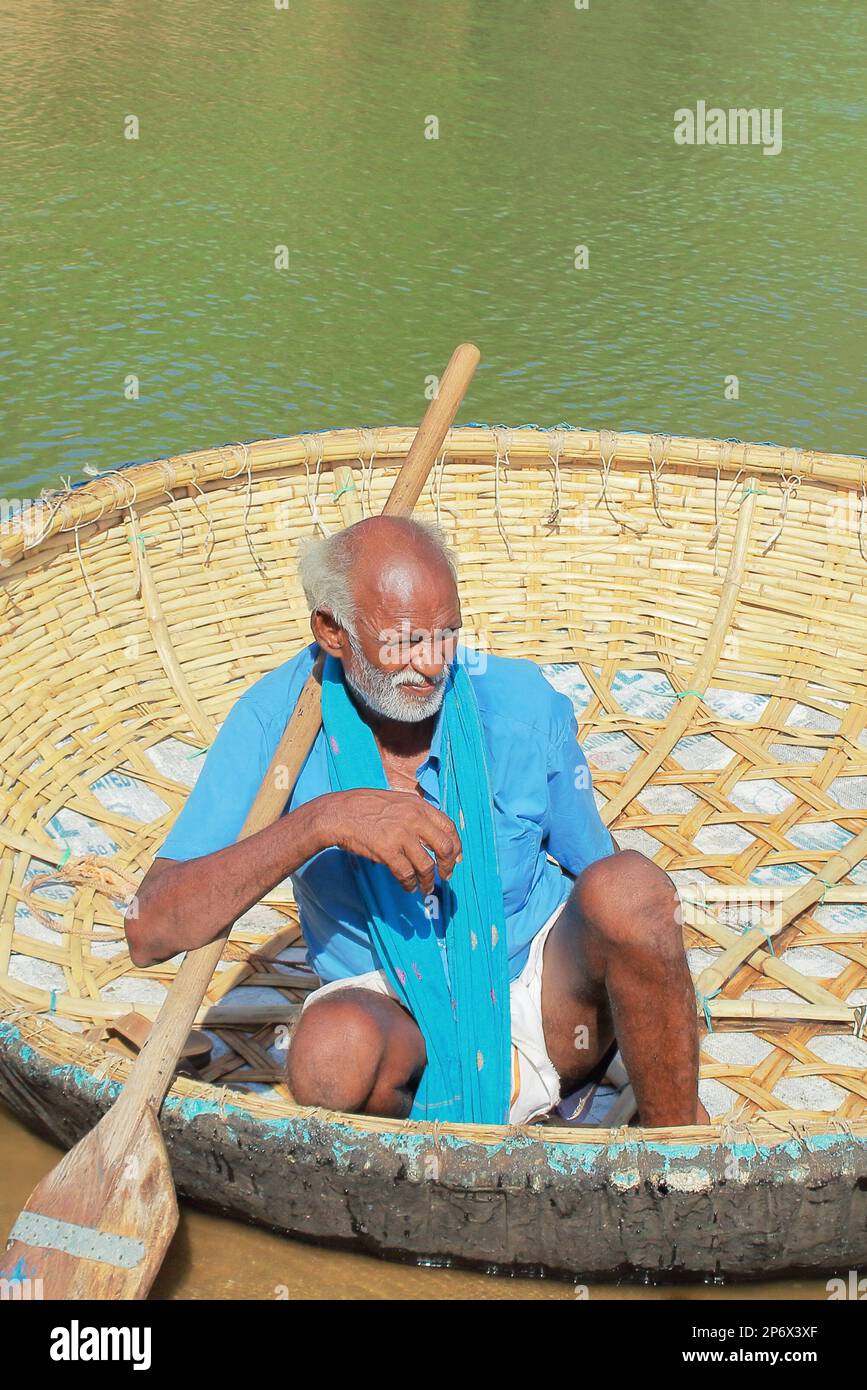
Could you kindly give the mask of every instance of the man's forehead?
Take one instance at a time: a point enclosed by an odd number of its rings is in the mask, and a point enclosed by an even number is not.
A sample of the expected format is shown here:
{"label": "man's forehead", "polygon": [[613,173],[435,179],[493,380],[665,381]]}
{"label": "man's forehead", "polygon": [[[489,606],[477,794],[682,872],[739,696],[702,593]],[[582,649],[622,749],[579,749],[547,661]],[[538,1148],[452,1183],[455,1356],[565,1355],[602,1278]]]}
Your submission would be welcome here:
{"label": "man's forehead", "polygon": [[356,599],[361,605],[394,606],[419,608],[457,606],[457,589],[450,568],[440,557],[393,553],[375,557],[365,557],[366,561],[353,568],[352,581]]}
{"label": "man's forehead", "polygon": [[417,634],[443,634],[461,627],[461,609],[455,592],[438,595],[428,589],[402,595],[386,592],[378,594],[367,603],[358,603],[358,614],[362,627],[375,634],[402,634],[411,639]]}

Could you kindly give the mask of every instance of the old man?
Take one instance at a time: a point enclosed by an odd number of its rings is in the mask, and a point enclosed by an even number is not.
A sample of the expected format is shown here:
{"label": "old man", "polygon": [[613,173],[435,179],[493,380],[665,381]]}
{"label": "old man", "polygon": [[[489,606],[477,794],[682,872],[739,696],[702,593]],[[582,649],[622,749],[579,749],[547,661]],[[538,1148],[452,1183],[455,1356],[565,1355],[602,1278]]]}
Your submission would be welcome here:
{"label": "old man", "polygon": [[[698,1050],[695,996],[684,954],[676,891],[666,873],[636,850],[619,850],[599,816],[570,701],[530,661],[473,654],[458,641],[462,622],[454,557],[436,530],[415,520],[381,517],[362,521],[331,537],[307,543],[300,565],[315,642],[252,685],[230,710],[193,790],[143,884],[125,928],[133,961],[143,967],[212,940],[286,877],[291,877],[307,949],[322,985],[308,996],[288,1052],[288,1082],[298,1103],[371,1115],[493,1123],[525,1123],[544,1116],[619,1050],[645,1126],[689,1125],[708,1121],[697,1092]],[[280,821],[236,844],[239,831],[319,650],[325,654],[322,691],[323,724]]]}

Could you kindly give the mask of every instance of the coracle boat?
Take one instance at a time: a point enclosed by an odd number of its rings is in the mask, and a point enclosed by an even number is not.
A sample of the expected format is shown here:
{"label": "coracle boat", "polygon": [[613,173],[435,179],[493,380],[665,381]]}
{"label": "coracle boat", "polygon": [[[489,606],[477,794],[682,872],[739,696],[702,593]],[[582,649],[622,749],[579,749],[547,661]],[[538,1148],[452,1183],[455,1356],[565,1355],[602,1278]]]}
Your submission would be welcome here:
{"label": "coracle boat", "polygon": [[[236,924],[196,1023],[205,1042],[177,1076],[160,1115],[179,1191],[189,1199],[296,1236],[414,1259],[593,1279],[628,1275],[753,1277],[854,1268],[867,1262],[867,733],[867,492],[862,459],[760,445],[575,429],[453,428],[417,510],[440,524],[459,552],[466,632],[494,652],[533,658],[573,700],[602,815],[621,843],[654,858],[678,886],[701,1031],[701,1092],[711,1126],[652,1130],[630,1124],[629,1088],[588,1125],[450,1126],[365,1118],[295,1106],[284,1082],[285,1047],[305,990],[313,987],[288,883]],[[0,863],[0,1095],[22,1120],[67,1147],[93,1126],[123,1086],[140,1032],[155,1015],[179,963],[135,969],[122,936],[123,908],[168,830],[227,710],[246,686],[309,642],[308,615],[296,574],[296,542],[380,510],[414,432],[388,428],[328,432],[215,449],[113,471],[34,503],[0,539],[1,858]]]}

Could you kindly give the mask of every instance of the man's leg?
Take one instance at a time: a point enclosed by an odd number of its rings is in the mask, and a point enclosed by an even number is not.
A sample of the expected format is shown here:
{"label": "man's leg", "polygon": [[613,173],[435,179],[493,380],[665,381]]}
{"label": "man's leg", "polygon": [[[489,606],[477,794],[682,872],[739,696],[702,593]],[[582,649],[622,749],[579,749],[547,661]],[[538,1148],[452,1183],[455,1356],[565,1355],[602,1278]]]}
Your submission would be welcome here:
{"label": "man's leg", "polygon": [[694,989],[685,958],[676,889],[666,873],[640,852],[625,850],[590,864],[576,880],[567,903],[544,944],[542,983],[542,1016],[547,1052],[560,1076],[563,1093],[568,1094],[596,1068],[616,1037],[636,1098],[643,1126],[689,1125],[709,1122],[697,1093],[699,1047]]}
{"label": "man's leg", "polygon": [[357,986],[333,991],[305,1009],[294,1030],[287,1058],[287,1080],[296,1103],[356,1113],[406,1119],[427,1060],[422,1032],[408,1013],[396,999]]}

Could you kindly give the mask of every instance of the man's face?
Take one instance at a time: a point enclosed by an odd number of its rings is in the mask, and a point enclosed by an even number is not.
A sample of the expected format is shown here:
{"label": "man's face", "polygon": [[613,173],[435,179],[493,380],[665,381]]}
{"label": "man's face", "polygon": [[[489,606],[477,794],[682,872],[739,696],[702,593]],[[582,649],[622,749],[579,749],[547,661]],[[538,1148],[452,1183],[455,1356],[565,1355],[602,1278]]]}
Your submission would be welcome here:
{"label": "man's face", "polygon": [[342,658],[346,683],[358,699],[378,716],[401,722],[420,722],[434,716],[442,704],[449,667],[454,660],[461,623],[460,605],[453,577],[445,565],[423,564],[413,557],[394,559],[372,572],[363,569],[355,584],[356,618],[354,633],[348,634]]}

